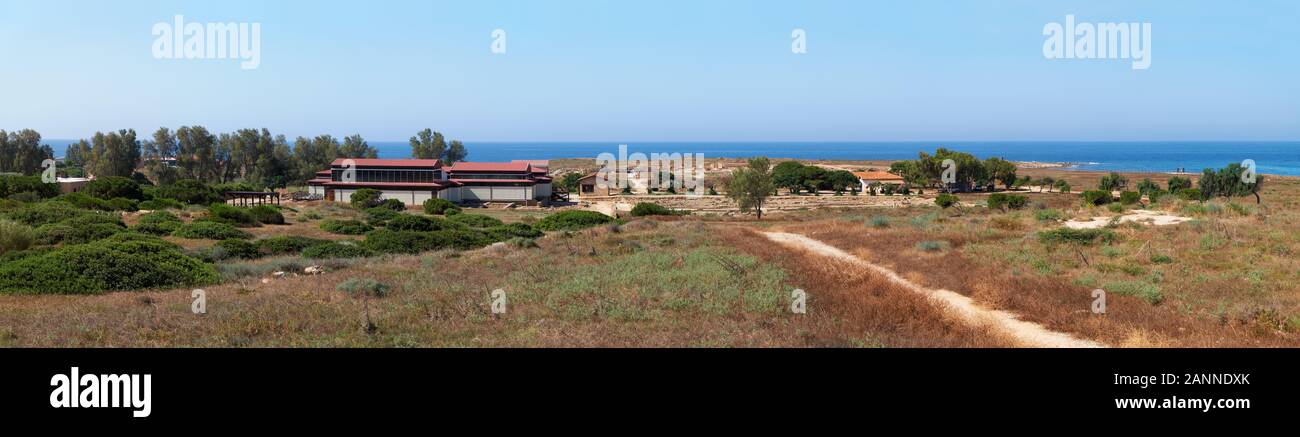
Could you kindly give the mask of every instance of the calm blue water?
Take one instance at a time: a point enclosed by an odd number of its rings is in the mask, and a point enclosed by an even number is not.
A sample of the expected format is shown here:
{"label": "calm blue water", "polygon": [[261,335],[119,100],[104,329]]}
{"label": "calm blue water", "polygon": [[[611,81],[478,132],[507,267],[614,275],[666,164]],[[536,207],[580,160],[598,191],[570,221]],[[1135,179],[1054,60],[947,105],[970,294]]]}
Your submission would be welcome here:
{"label": "calm blue water", "polygon": [[[1208,167],[1218,168],[1245,159],[1254,159],[1261,174],[1300,175],[1300,142],[1230,142],[625,142],[466,142],[470,161],[505,161],[516,159],[593,158],[604,152],[618,154],[618,144],[627,144],[629,153],[702,153],[707,157],[743,157],[762,156],[805,159],[913,159],[921,151],[933,152],[934,148],[941,147],[968,152],[982,158],[997,156],[1016,161],[1063,162],[1075,163],[1078,170],[1103,170],[1169,172],[1181,167],[1194,173]],[[370,141],[383,158],[409,158],[410,149],[407,142]],[[59,156],[71,140],[47,140]]]}

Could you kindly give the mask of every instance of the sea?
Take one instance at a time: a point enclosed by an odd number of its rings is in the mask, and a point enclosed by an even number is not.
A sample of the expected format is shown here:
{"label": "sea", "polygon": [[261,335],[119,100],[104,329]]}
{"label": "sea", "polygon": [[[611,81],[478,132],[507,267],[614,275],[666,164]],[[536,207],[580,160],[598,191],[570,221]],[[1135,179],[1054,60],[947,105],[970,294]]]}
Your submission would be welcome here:
{"label": "sea", "polygon": [[[628,153],[701,153],[707,158],[741,158],[759,156],[783,158],[835,160],[883,160],[914,159],[922,150],[931,153],[939,147],[970,153],[980,158],[996,157],[1023,162],[1068,163],[1067,169],[1107,171],[1162,172],[1182,171],[1196,173],[1206,168],[1218,168],[1248,159],[1253,160],[1259,173],[1281,175],[1300,176],[1300,141],[1151,141],[1135,142],[1003,141],[815,142],[716,142],[640,142],[636,141],[582,142],[482,142],[466,141],[469,161],[505,161],[520,159],[594,158],[603,152],[618,155],[620,145],[627,145]],[[406,158],[411,155],[407,141],[369,141],[382,158]],[[71,140],[51,140],[46,140],[60,156]]]}

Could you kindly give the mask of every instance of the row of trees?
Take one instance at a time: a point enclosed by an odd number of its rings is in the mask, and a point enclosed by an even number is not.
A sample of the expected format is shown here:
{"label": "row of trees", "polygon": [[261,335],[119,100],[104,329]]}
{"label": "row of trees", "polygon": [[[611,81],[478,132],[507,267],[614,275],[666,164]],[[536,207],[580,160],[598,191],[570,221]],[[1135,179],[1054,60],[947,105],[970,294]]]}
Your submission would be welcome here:
{"label": "row of trees", "polygon": [[53,158],[53,151],[50,146],[41,144],[41,135],[36,131],[29,129],[24,129],[19,131],[11,132],[0,130],[0,173],[11,173],[34,174],[42,170],[41,164],[44,160]]}
{"label": "row of trees", "polygon": [[850,172],[843,170],[829,170],[813,165],[805,165],[796,161],[786,161],[777,165],[771,170],[773,183],[776,188],[787,188],[791,194],[797,194],[805,190],[815,195],[821,190],[834,190],[837,194],[847,190],[856,193],[860,187],[858,178]]}
{"label": "row of trees", "polygon": [[[174,130],[164,127],[157,129],[149,139],[139,140],[134,130],[97,133],[88,141],[84,139],[69,145],[65,155],[65,166],[80,168],[98,177],[118,176],[131,177],[138,169],[155,182],[163,185],[189,179],[212,183],[245,182],[264,187],[276,188],[304,182],[338,158],[377,158],[378,152],[361,135],[352,135],[339,139],[329,135],[296,138],[291,146],[284,135],[274,135],[267,129],[242,129],[229,133],[214,134],[202,126],[183,126]],[[450,164],[464,159],[469,153],[462,142],[456,140],[446,145],[443,134],[426,129],[411,138],[412,155],[417,158],[440,158]]]}
{"label": "row of trees", "polygon": [[[1001,183],[1008,189],[1012,188],[1018,180],[1016,172],[1017,168],[1014,163],[997,157],[981,160],[968,153],[954,151],[939,147],[933,156],[921,151],[917,160],[895,162],[891,165],[890,172],[900,176],[910,185],[920,187],[937,187],[951,191],[967,191],[975,187],[992,187],[997,183]],[[955,179],[950,183],[943,183],[943,176],[946,169],[944,162],[951,159],[955,165],[952,169]]]}

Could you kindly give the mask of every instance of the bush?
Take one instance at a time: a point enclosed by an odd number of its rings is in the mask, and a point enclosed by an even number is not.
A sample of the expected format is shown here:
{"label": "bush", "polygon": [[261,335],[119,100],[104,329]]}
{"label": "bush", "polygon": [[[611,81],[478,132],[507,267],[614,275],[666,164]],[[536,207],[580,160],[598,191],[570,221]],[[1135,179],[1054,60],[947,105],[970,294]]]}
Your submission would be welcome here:
{"label": "bush", "polygon": [[1045,222],[1050,221],[1059,221],[1063,218],[1063,214],[1059,210],[1055,209],[1043,209],[1035,212],[1035,216],[1036,220]]}
{"label": "bush", "polygon": [[131,212],[138,211],[138,201],[131,199],[124,198],[118,197],[120,198],[114,198],[109,200],[109,206],[115,211],[126,211]]}
{"label": "bush", "polygon": [[1189,188],[1177,191],[1177,196],[1181,199],[1187,201],[1202,201],[1202,191],[1198,188]]}
{"label": "bush", "polygon": [[183,224],[179,221],[174,222],[163,222],[149,223],[141,222],[130,228],[132,231],[151,235],[162,236],[170,235],[179,228]]}
{"label": "bush", "polygon": [[922,241],[915,244],[914,248],[921,251],[930,252],[935,252],[940,251],[948,247],[948,242],[944,241]]}
{"label": "bush", "polygon": [[148,200],[138,203],[137,208],[141,210],[149,210],[153,211],[169,209],[175,209],[179,210],[184,208],[184,204],[174,199],[160,198]]}
{"label": "bush", "polygon": [[458,214],[448,217],[448,220],[466,225],[470,227],[479,228],[486,228],[504,225],[501,220],[489,216],[474,214]]}
{"label": "bush", "polygon": [[1154,284],[1142,281],[1122,281],[1104,284],[1103,290],[1120,295],[1137,297],[1152,305],[1157,305],[1163,301],[1163,295],[1160,287]]}
{"label": "bush", "polygon": [[182,221],[175,215],[166,211],[154,211],[141,215],[138,220],[138,223],[159,223],[170,222],[179,223]]}
{"label": "bush", "polygon": [[1158,254],[1152,254],[1150,257],[1150,262],[1157,264],[1169,264],[1173,262],[1172,258],[1166,255]]}
{"label": "bush", "polygon": [[407,209],[405,203],[400,200],[396,199],[386,199],[379,202],[374,208],[380,208],[387,209],[398,212],[403,212]]}
{"label": "bush", "polygon": [[181,180],[173,184],[159,187],[152,190],[155,199],[161,198],[172,199],[186,204],[197,205],[208,205],[221,202],[224,200],[221,193],[200,181],[194,180]]}
{"label": "bush", "polygon": [[367,188],[363,188],[356,191],[350,198],[349,202],[355,209],[362,210],[378,206],[381,202],[382,191]]}
{"label": "bush", "polygon": [[228,224],[208,221],[198,221],[178,226],[172,234],[177,237],[189,239],[206,239],[215,240],[238,239],[251,239],[252,235],[233,226]]}
{"label": "bush", "polygon": [[1070,243],[1086,245],[1091,244],[1099,240],[1105,243],[1110,243],[1116,240],[1117,236],[1113,231],[1106,229],[1076,229],[1065,227],[1047,231],[1043,231],[1038,234],[1040,242],[1051,245],[1061,243]]}
{"label": "bush", "polygon": [[212,221],[243,226],[256,226],[258,222],[250,210],[221,203],[209,205],[208,214],[208,218]]}
{"label": "bush", "polygon": [[523,238],[534,239],[544,235],[542,232],[524,223],[513,223],[484,229],[483,231],[489,241],[506,241],[513,238]]}
{"label": "bush", "polygon": [[591,211],[565,211],[547,216],[540,220],[536,225],[537,229],[545,231],[569,231],[582,229],[609,223],[614,222],[613,218],[597,212]]}
{"label": "bush", "polygon": [[365,209],[364,212],[367,218],[367,222],[373,226],[384,226],[389,221],[401,215],[401,213],[388,208],[378,207]]}
{"label": "bush", "polygon": [[1123,205],[1131,205],[1135,204],[1139,202],[1141,198],[1141,193],[1132,191],[1125,191],[1121,192],[1120,199],[1120,203]]}
{"label": "bush", "polygon": [[399,216],[389,220],[386,226],[388,229],[400,231],[416,231],[425,232],[449,229],[464,229],[466,226],[462,224],[452,222],[444,219],[406,214],[399,214]]}
{"label": "bush", "polygon": [[265,255],[278,255],[298,253],[310,248],[331,243],[331,240],[318,239],[300,236],[276,236],[257,241],[258,251]]}
{"label": "bush", "polygon": [[0,254],[4,254],[28,249],[35,242],[35,234],[32,228],[24,224],[9,220],[0,220]]}
{"label": "bush", "polygon": [[302,253],[302,257],[310,259],[354,258],[368,257],[374,254],[371,250],[356,244],[335,242],[328,242],[330,243],[312,246],[306,249]]}
{"label": "bush", "polygon": [[1001,193],[993,193],[988,198],[987,203],[989,208],[1003,210],[1009,209],[1016,210],[1021,209],[1028,204],[1028,198],[1022,195],[1018,195]]}
{"label": "bush", "polygon": [[535,248],[539,247],[535,240],[535,239],[520,237],[515,237],[506,241],[506,243],[512,246],[520,249]]}
{"label": "bush", "polygon": [[886,228],[890,226],[891,220],[888,216],[875,216],[870,218],[868,223],[870,227],[881,228]]}
{"label": "bush", "polygon": [[635,204],[630,213],[633,217],[652,216],[667,216],[678,215],[678,213],[670,209],[654,203],[644,202]]}
{"label": "bush", "polygon": [[40,176],[4,175],[0,175],[0,198],[11,198],[17,195],[28,193],[33,194],[40,199],[45,199],[52,198],[59,195],[59,190],[57,184],[49,183],[44,183]]}
{"label": "bush", "polygon": [[0,266],[0,293],[90,294],[108,291],[200,285],[215,282],[219,279],[214,267],[185,255],[178,246],[156,238],[132,233],[124,233],[96,242],[82,245],[66,246]]}
{"label": "bush", "polygon": [[452,202],[444,199],[432,198],[423,202],[423,209],[426,214],[435,215],[445,215],[450,214],[449,211],[454,211],[458,212],[462,209]]}
{"label": "bush", "polygon": [[349,235],[362,235],[374,229],[373,227],[363,222],[356,220],[339,220],[331,219],[322,221],[319,226],[324,231],[336,234]]}
{"label": "bush", "polygon": [[10,219],[34,227],[50,223],[55,223],[72,217],[90,213],[69,203],[61,201],[46,201],[39,203],[26,205],[20,208],[8,211],[5,216]]}
{"label": "bush", "polygon": [[56,200],[72,204],[78,208],[85,209],[103,211],[112,211],[116,210],[115,206],[108,200],[97,198],[78,192],[59,195]]}
{"label": "bush", "polygon": [[407,231],[400,231],[389,229],[379,229],[367,234],[361,246],[379,253],[412,254],[417,254],[422,252],[450,248],[465,250],[482,247],[489,243],[488,239],[483,233],[471,230],[459,229],[450,229],[431,232]]}
{"label": "bush", "polygon": [[366,278],[349,278],[349,279],[337,285],[335,290],[346,292],[355,296],[362,295],[376,297],[383,297],[389,294],[391,289],[389,285]]}
{"label": "bush", "polygon": [[1100,206],[1110,203],[1113,199],[1111,193],[1107,191],[1097,190],[1089,190],[1083,192],[1081,195],[1085,204]]}
{"label": "bush", "polygon": [[270,205],[258,205],[248,209],[248,211],[257,222],[264,224],[269,224],[280,225],[285,224],[285,218],[278,208]]}
{"label": "bush", "polygon": [[87,195],[103,199],[125,198],[139,201],[145,199],[144,194],[139,184],[129,178],[117,176],[109,176],[107,177],[97,178],[87,183],[81,191]]}
{"label": "bush", "polygon": [[248,241],[239,239],[226,239],[217,243],[215,247],[221,249],[224,255],[221,259],[230,258],[257,259],[261,256],[258,245]]}
{"label": "bush", "polygon": [[127,228],[115,217],[96,215],[82,215],[59,223],[43,225],[35,229],[37,243],[48,245],[63,244],[83,244],[103,239],[119,233],[126,232]]}
{"label": "bush", "polygon": [[940,207],[945,209],[953,206],[957,204],[959,200],[956,196],[946,193],[942,193],[937,196],[935,200],[936,205],[940,206]]}

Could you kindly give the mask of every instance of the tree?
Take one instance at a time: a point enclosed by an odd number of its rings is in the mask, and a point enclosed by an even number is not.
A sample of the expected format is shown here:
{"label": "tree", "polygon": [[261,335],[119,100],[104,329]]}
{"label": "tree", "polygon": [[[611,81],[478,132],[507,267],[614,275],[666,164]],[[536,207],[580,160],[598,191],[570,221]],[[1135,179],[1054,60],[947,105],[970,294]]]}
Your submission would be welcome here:
{"label": "tree", "polygon": [[561,187],[570,192],[576,192],[578,189],[579,180],[584,176],[580,173],[574,172],[566,173],[561,179],[560,184]]}
{"label": "tree", "polygon": [[1098,189],[1104,191],[1110,192],[1111,191],[1123,191],[1127,186],[1127,178],[1115,172],[1112,172],[1108,175],[1102,177],[1099,183]]}
{"label": "tree", "polygon": [[[142,157],[145,171],[160,185],[171,184],[179,179],[179,174],[173,164],[177,154],[178,146],[175,135],[166,127],[161,127],[152,134],[152,139],[142,143]],[[69,156],[73,147],[69,146]]]}
{"label": "tree", "polygon": [[843,170],[837,170],[831,172],[826,176],[833,189],[837,194],[841,193],[847,189],[851,189],[856,193],[858,185],[860,184],[859,179],[850,172]]}
{"label": "tree", "polygon": [[1211,169],[1205,169],[1198,184],[1202,199],[1217,197],[1229,198],[1234,197],[1252,195],[1256,197],[1257,203],[1263,203],[1259,193],[1264,179],[1263,175],[1255,175],[1252,182],[1243,181],[1243,174],[1247,170],[1238,163],[1232,163],[1226,167],[1215,171]]}
{"label": "tree", "polygon": [[7,132],[0,130],[0,172],[10,172],[26,174],[38,174],[43,170],[42,163],[47,159],[53,159],[53,150],[47,145],[41,145],[41,135],[36,131],[29,129],[24,129],[16,132]]}
{"label": "tree", "polygon": [[84,139],[79,140],[79,141],[69,144],[65,150],[65,158],[64,162],[65,166],[74,167],[85,167],[93,157],[93,152],[90,143]]}
{"label": "tree", "polygon": [[443,159],[448,165],[462,161],[467,157],[468,152],[463,143],[458,140],[452,140],[443,157]]}
{"label": "tree", "polygon": [[1162,189],[1155,183],[1149,178],[1145,178],[1136,184],[1136,188],[1139,193],[1144,196],[1153,196]]}
{"label": "tree", "polygon": [[993,157],[985,160],[984,165],[987,170],[989,179],[1001,182],[1005,187],[1005,189],[1010,190],[1018,180],[1017,175],[1017,166],[1013,163],[1001,158]]}
{"label": "tree", "polygon": [[412,157],[418,159],[441,159],[446,149],[446,145],[444,137],[440,132],[435,132],[430,129],[426,128],[410,138],[409,142],[412,149]]}
{"label": "tree", "polygon": [[1049,176],[1045,176],[1039,179],[1040,193],[1045,188],[1049,192],[1051,192],[1055,186],[1056,180]]}
{"label": "tree", "polygon": [[127,129],[107,133],[97,132],[92,139],[92,152],[91,173],[98,177],[118,176],[129,177],[133,174],[139,162],[141,154],[140,144],[133,129]]}
{"label": "tree", "polygon": [[791,194],[798,194],[804,184],[801,176],[804,165],[796,161],[785,161],[776,165],[772,171],[772,175],[774,186],[778,188],[785,188],[789,190]]}
{"label": "tree", "polygon": [[373,148],[358,134],[354,134],[345,138],[342,145],[339,150],[338,157],[347,158],[377,158],[377,150]]}
{"label": "tree", "polygon": [[746,213],[753,211],[757,213],[757,218],[761,220],[765,202],[775,189],[772,177],[770,161],[765,157],[751,158],[746,167],[738,169],[732,173],[731,178],[728,184],[727,196],[736,201],[741,212]]}
{"label": "tree", "polygon": [[217,138],[201,126],[182,126],[176,130],[177,147],[176,163],[181,179],[191,179],[199,181],[215,181],[218,175],[217,152]]}
{"label": "tree", "polygon": [[338,155],[340,146],[337,140],[329,135],[319,135],[312,139],[301,137],[296,138],[293,150],[295,159],[298,165],[298,176],[296,180],[303,181],[312,179],[316,171],[327,169]]}
{"label": "tree", "polygon": [[1176,176],[1172,176],[1168,181],[1168,189],[1170,193],[1176,193],[1179,191],[1191,188],[1193,183],[1189,179]]}

